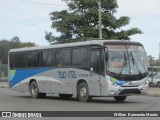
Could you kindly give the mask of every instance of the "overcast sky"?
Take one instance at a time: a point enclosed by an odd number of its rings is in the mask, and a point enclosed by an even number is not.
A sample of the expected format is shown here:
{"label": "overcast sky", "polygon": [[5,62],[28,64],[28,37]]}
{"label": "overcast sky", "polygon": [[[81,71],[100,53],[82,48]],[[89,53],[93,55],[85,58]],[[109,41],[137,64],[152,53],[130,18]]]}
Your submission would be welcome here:
{"label": "overcast sky", "polygon": [[[51,29],[51,22],[48,14],[54,11],[59,11],[67,8],[66,4],[60,0],[0,0],[0,40],[3,39],[10,39],[14,37],[15,36],[19,36],[22,41],[26,42],[30,41],[35,43],[38,45],[49,45],[45,39],[44,37],[45,35],[45,31],[52,32],[55,34],[57,34],[55,30]],[[131,19],[130,24],[123,29],[127,29],[132,27],[136,27],[140,28],[143,32],[145,34],[139,35],[135,35],[131,37],[133,41],[137,41],[141,42],[144,46],[148,55],[152,55],[153,57],[158,58],[159,56],[160,31],[160,0],[118,0],[119,9],[118,7],[116,16],[118,17],[123,16],[129,16]],[[26,2],[27,1],[36,2],[41,3],[45,3],[43,4],[38,4]]]}

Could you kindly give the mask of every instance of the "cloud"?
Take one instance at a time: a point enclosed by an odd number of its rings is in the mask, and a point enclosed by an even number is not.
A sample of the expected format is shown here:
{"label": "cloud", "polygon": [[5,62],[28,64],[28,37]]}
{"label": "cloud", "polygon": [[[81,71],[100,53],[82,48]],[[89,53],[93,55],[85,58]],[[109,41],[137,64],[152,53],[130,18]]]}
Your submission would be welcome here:
{"label": "cloud", "polygon": [[118,12],[129,15],[137,16],[142,15],[160,15],[160,9],[159,11],[160,5],[160,0],[118,0],[118,6],[119,4]]}

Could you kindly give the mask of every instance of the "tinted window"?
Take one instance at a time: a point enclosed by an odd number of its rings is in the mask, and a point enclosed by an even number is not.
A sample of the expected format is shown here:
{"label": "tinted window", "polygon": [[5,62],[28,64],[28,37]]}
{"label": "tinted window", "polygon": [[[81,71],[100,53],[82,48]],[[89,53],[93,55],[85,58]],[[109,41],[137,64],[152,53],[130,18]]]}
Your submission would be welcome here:
{"label": "tinted window", "polygon": [[71,62],[71,54],[70,50],[57,50],[56,55],[56,65],[59,66],[69,66]]}
{"label": "tinted window", "polygon": [[42,65],[43,67],[47,67],[54,66],[55,56],[55,52],[52,50],[48,50],[50,51],[46,51],[42,52]]}
{"label": "tinted window", "polygon": [[14,54],[10,54],[9,57],[10,68],[14,68],[15,59]]}
{"label": "tinted window", "polygon": [[78,49],[73,49],[72,56],[72,65],[75,66],[83,66],[88,65],[88,55],[87,48],[80,48]]}
{"label": "tinted window", "polygon": [[29,53],[28,54],[27,67],[38,67],[39,65],[39,61],[38,52],[31,52]]}
{"label": "tinted window", "polygon": [[25,68],[26,66],[26,53],[19,53],[15,54],[15,68]]}
{"label": "tinted window", "polygon": [[49,50],[48,52],[47,63],[48,66],[53,66],[54,65],[55,57],[55,52],[53,50]]}
{"label": "tinted window", "polygon": [[94,72],[97,73],[99,73],[100,61],[100,52],[98,49],[97,51],[95,50],[91,52],[91,67],[92,67]]}
{"label": "tinted window", "polygon": [[47,65],[47,51],[43,51],[45,52],[42,52],[42,67],[46,67]]}

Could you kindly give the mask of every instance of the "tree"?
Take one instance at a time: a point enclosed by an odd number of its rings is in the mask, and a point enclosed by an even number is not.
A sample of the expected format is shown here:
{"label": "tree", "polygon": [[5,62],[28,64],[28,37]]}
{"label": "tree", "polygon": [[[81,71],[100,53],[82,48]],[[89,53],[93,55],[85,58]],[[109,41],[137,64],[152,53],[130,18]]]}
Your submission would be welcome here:
{"label": "tree", "polygon": [[7,39],[0,40],[0,62],[2,62],[2,64],[7,64],[8,62],[7,63],[8,59],[8,54],[9,50],[15,48],[30,47],[35,46],[35,43],[27,42],[21,42],[19,38],[19,37],[16,36],[14,37],[10,40],[5,40]]}
{"label": "tree", "polygon": [[[46,34],[45,39],[50,43],[62,43],[80,41],[84,41],[91,38],[98,38],[98,26],[99,22],[98,15],[98,5],[97,0],[61,0],[65,2],[69,8],[69,10],[63,10],[59,12],[58,11],[50,13],[51,18],[52,22],[51,28],[62,34],[60,36],[56,36],[52,33],[50,32],[46,32]],[[136,34],[142,34],[141,30],[137,28],[131,28],[127,30],[122,30],[121,27],[128,25],[130,21],[130,17],[123,16],[117,19],[114,15],[117,11],[116,10],[118,7],[117,0],[101,0],[102,2],[102,29],[103,39],[108,39],[131,40],[130,36]]]}

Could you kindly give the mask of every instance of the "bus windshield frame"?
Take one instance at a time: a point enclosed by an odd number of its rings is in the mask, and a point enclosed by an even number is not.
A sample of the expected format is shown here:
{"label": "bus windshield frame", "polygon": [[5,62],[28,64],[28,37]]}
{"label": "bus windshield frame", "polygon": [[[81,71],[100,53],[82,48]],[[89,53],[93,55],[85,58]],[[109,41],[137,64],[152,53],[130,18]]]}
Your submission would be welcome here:
{"label": "bus windshield frame", "polygon": [[118,45],[119,44],[115,45],[115,44],[113,45],[107,45],[107,51],[105,51],[108,56],[107,60],[105,60],[106,62],[106,72],[111,76],[121,80],[137,80],[142,79],[147,76],[148,72],[148,67],[146,55],[145,51],[143,46],[137,45]]}

